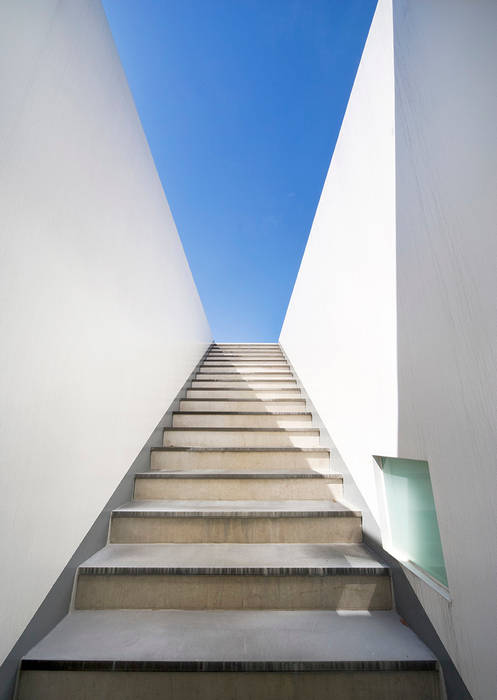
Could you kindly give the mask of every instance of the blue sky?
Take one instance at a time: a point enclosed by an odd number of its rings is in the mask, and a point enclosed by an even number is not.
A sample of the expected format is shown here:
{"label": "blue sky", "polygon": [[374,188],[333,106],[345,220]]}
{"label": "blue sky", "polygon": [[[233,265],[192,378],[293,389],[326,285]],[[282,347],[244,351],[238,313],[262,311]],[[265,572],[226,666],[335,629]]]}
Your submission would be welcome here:
{"label": "blue sky", "polygon": [[216,341],[277,341],[377,0],[139,0],[102,0],[145,131]]}

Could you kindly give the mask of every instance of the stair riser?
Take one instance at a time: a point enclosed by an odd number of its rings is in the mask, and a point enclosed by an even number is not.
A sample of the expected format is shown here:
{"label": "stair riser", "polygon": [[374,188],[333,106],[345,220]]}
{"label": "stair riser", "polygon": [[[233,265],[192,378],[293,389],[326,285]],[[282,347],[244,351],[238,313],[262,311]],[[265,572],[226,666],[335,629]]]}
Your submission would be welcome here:
{"label": "stair riser", "polygon": [[390,578],[386,576],[352,575],[309,576],[215,575],[148,575],[144,574],[126,575],[85,574],[78,577],[75,608],[83,610],[120,609],[178,609],[197,610],[220,609],[229,610],[242,609],[367,610],[389,610],[392,606]]}
{"label": "stair riser", "polygon": [[266,355],[253,354],[247,355],[231,355],[227,356],[222,354],[211,355],[205,356],[202,363],[215,363],[220,362],[227,363],[242,364],[246,363],[249,364],[253,362],[258,363],[262,362],[269,363],[283,364],[287,365],[288,361],[281,355],[274,354]]}
{"label": "stair riser", "polygon": [[245,373],[237,374],[232,373],[226,374],[222,372],[218,373],[206,373],[198,372],[195,377],[195,381],[230,381],[235,380],[245,382],[251,382],[275,380],[281,380],[290,381],[294,379],[293,374],[289,373],[284,374],[284,373],[259,372],[246,374]]}
{"label": "stair riser", "polygon": [[297,385],[295,380],[283,381],[260,380],[258,381],[223,381],[193,380],[191,386],[192,389],[238,389],[261,390],[296,389]]}
{"label": "stair riser", "polygon": [[255,390],[233,389],[221,389],[217,390],[201,389],[189,389],[186,394],[186,398],[223,399],[258,399],[262,400],[275,399],[282,399],[303,398],[299,389],[276,390]]}
{"label": "stair riser", "polygon": [[255,355],[249,356],[243,356],[239,355],[233,356],[222,355],[212,356],[213,355],[205,357],[202,363],[217,364],[222,363],[239,365],[240,364],[245,365],[265,363],[270,365],[275,364],[279,365],[282,364],[289,366],[287,361],[284,357],[280,356]]}
{"label": "stair riser", "polygon": [[202,366],[206,363],[210,363],[207,366],[214,364],[243,365],[250,365],[254,364],[257,365],[261,364],[272,365],[283,365],[287,366],[290,372],[287,360],[281,357],[271,357],[263,356],[243,357],[239,356],[233,357],[222,356],[216,357],[206,357]]}
{"label": "stair riser", "polygon": [[192,430],[164,430],[163,446],[192,447],[205,447],[209,448],[218,447],[224,448],[229,447],[259,448],[268,447],[302,447],[306,448],[319,446],[319,435],[313,434],[301,434],[289,431],[254,431]]}
{"label": "stair riser", "polygon": [[276,345],[260,346],[250,346],[236,345],[234,346],[228,346],[224,347],[214,346],[208,349],[208,352],[267,352],[272,353],[277,352],[281,353],[283,352],[280,346]]}
{"label": "stair riser", "polygon": [[173,416],[173,427],[209,427],[232,428],[236,427],[257,428],[306,428],[311,426],[312,422],[310,414],[306,416],[290,415],[283,416],[261,415],[240,415],[236,414],[228,415],[213,415],[203,414],[195,415],[178,413]]}
{"label": "stair riser", "polygon": [[362,541],[361,518],[356,516],[326,517],[221,517],[214,518],[204,517],[111,517],[110,543],[266,543],[357,543]]}
{"label": "stair riser", "polygon": [[192,412],[231,412],[235,413],[266,412],[269,414],[273,412],[298,413],[305,410],[306,404],[305,399],[273,402],[252,401],[220,400],[206,401],[184,400],[180,400],[180,410]]}
{"label": "stair riser", "polygon": [[276,352],[282,353],[283,352],[280,346],[276,345],[258,346],[251,346],[235,345],[233,346],[228,346],[224,347],[214,346],[208,349],[208,352],[267,352],[271,353]]}
{"label": "stair riser", "polygon": [[151,452],[151,469],[224,469],[234,471],[240,470],[287,469],[302,469],[315,470],[323,473],[329,470],[329,453],[272,452],[258,451],[238,452],[234,451],[218,452],[161,451],[156,450]]}
{"label": "stair riser", "polygon": [[437,671],[396,671],[374,672],[363,671],[279,672],[132,672],[110,671],[23,671],[21,675],[18,700],[93,700],[98,697],[108,700],[158,700],[162,698],[214,700],[233,698],[237,700],[296,700],[306,698],[317,700],[329,700],[334,697],[343,700],[357,700],[361,698],[369,700],[440,700],[440,681]]}
{"label": "stair riser", "polygon": [[247,364],[235,366],[229,365],[205,365],[205,364],[200,367],[202,373],[207,374],[219,374],[217,373],[232,374],[263,373],[281,374],[282,373],[287,374],[290,372],[288,366],[284,365],[279,365],[263,364],[259,365],[255,364]]}
{"label": "stair riser", "polygon": [[343,495],[342,481],[338,478],[334,480],[330,479],[295,478],[269,479],[202,478],[186,479],[152,479],[141,478],[135,480],[134,498],[138,500],[168,499],[179,500],[302,500],[341,499]]}
{"label": "stair riser", "polygon": [[217,349],[209,351],[205,357],[212,356],[238,356],[247,357],[261,356],[278,357],[278,359],[287,359],[280,349],[276,348],[263,349],[239,348],[230,348],[219,350]]}
{"label": "stair riser", "polygon": [[255,352],[278,353],[284,354],[283,353],[282,349],[278,346],[247,347],[239,346],[235,346],[231,347],[213,347],[207,350],[211,353],[222,353],[226,352],[233,353]]}
{"label": "stair riser", "polygon": [[234,352],[211,352],[203,358],[203,361],[210,360],[227,360],[231,362],[231,360],[241,361],[248,360],[267,360],[271,361],[276,360],[279,362],[288,362],[285,356],[279,351],[267,350],[261,352],[258,350],[247,350],[241,351]]}
{"label": "stair riser", "polygon": [[279,367],[283,366],[288,368],[288,363],[286,360],[266,359],[261,360],[253,358],[247,361],[242,360],[222,359],[216,359],[211,360],[207,359],[202,363],[202,367],[210,367],[213,365],[226,365],[229,367],[244,367],[248,365],[252,365],[259,367],[260,365],[272,367],[272,366]]}
{"label": "stair riser", "polygon": [[283,355],[283,351],[278,347],[269,347],[245,348],[241,347],[221,348],[214,347],[208,350],[208,353],[229,353],[233,354],[256,353],[266,353],[271,354],[278,353]]}
{"label": "stair riser", "polygon": [[208,360],[226,360],[247,361],[253,360],[286,361],[286,358],[280,353],[265,353],[253,352],[251,353],[210,353],[203,359]]}

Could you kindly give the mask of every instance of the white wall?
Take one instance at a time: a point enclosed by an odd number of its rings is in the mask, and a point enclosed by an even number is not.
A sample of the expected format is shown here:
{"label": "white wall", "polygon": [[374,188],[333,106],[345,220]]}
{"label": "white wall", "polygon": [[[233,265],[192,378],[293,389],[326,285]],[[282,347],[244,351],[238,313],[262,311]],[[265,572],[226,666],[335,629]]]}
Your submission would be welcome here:
{"label": "white wall", "polygon": [[[392,0],[380,0],[281,334],[280,340],[380,526],[384,517],[375,478],[375,454],[425,459],[429,462],[449,582],[450,602],[412,572],[406,573],[474,699],[492,700],[497,692],[495,653],[497,646],[497,484],[495,398],[497,393],[495,327],[497,306],[496,237],[497,148],[496,127],[497,6],[493,0],[470,2],[463,0]],[[393,27],[394,61],[384,59],[392,44]],[[389,88],[395,75],[395,105]]]}
{"label": "white wall", "polygon": [[1,457],[0,482],[1,494],[0,659],[8,653],[203,352],[211,334],[99,0],[5,0],[0,6],[0,206],[1,236],[0,275]]}
{"label": "white wall", "polygon": [[[356,481],[373,515],[378,517],[373,454],[395,454],[397,445],[396,314],[394,96],[392,18],[388,3],[380,3],[373,22],[320,200],[281,334],[280,340]],[[371,369],[372,352],[374,356],[374,373]]]}

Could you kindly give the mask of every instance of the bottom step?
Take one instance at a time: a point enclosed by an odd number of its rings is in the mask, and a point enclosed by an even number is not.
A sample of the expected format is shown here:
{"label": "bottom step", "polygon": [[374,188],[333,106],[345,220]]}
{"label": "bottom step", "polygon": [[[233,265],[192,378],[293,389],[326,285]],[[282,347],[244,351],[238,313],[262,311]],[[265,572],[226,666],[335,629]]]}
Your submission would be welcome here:
{"label": "bottom step", "polygon": [[86,700],[92,698],[120,699],[199,698],[210,700],[235,697],[239,700],[276,700],[306,698],[376,699],[437,700],[441,698],[436,658],[393,612],[265,611],[97,611],[70,613],[48,636],[32,649],[22,661],[18,698],[22,700]]}
{"label": "bottom step", "polygon": [[134,673],[118,671],[104,672],[87,670],[83,671],[26,671],[22,673],[18,700],[146,700],[291,700],[330,700],[334,699],[351,700],[440,700],[439,677],[437,671],[416,671],[359,672],[343,671],[292,672],[226,672],[222,673],[168,672],[144,672]]}

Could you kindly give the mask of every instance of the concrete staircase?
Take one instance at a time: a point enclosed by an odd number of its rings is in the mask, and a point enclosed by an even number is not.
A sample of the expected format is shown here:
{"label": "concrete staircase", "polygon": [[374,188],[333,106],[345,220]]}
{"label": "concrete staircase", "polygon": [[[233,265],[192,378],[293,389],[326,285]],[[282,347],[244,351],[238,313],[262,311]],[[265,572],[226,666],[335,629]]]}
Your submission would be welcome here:
{"label": "concrete staircase", "polygon": [[18,694],[21,700],[117,698],[121,700],[162,698],[215,700],[360,699],[430,700],[442,697],[437,660],[393,611],[390,570],[362,544],[361,513],[342,502],[342,477],[331,472],[329,451],[322,446],[295,379],[277,344],[213,344],[163,438],[163,446],[151,451],[151,471],[135,475],[134,499],[111,513],[108,545],[80,566],[76,579],[72,608],[68,616],[22,660]]}

